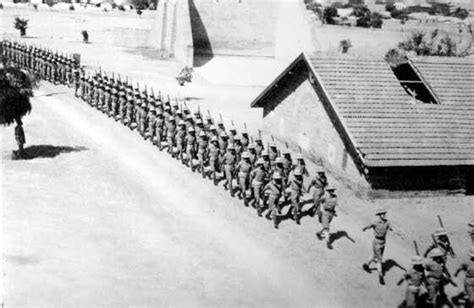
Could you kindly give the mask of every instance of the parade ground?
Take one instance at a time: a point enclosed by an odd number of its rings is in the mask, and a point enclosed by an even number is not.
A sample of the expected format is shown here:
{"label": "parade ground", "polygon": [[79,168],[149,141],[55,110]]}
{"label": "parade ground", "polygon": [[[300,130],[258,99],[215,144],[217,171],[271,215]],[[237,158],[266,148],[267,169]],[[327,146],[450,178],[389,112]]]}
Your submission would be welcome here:
{"label": "parade ground", "polygon": [[[299,226],[288,217],[282,221],[277,231],[266,217],[258,217],[256,211],[228,193],[221,186],[215,186],[133,132],[75,97],[71,88],[42,82],[32,101],[33,110],[24,119],[28,160],[11,160],[11,153],[16,147],[13,127],[1,127],[3,237],[4,307],[155,307],[159,306],[352,307],[395,307],[403,302],[405,287],[396,285],[415,252],[413,244],[415,239],[423,253],[431,242],[431,235],[438,226],[437,214],[441,216],[457,257],[448,261],[448,269],[453,273],[466,258],[470,243],[466,225],[474,214],[474,196],[438,195],[375,199],[360,198],[358,192],[346,187],[329,175],[329,180],[338,188],[339,210],[331,226],[333,249],[329,250],[314,234],[322,228],[315,218],[304,216]],[[121,27],[125,33],[147,29],[145,20],[152,21],[151,11],[138,18],[135,13],[69,12],[35,11],[31,8],[2,10],[1,35],[8,39],[20,39],[11,24],[15,15],[23,15],[31,19],[27,43],[79,54],[86,68],[118,73],[173,98],[185,99],[192,110],[199,106],[215,115],[221,114],[226,122],[233,120],[240,131],[246,122],[252,135],[261,127],[261,110],[250,108],[250,103],[288,62],[276,59],[217,57],[196,70],[192,84],[180,88],[175,78],[183,65],[156,57],[152,50],[123,42],[115,31]],[[374,210],[381,206],[388,209],[388,217],[400,236],[389,232],[385,254],[385,285],[380,286],[375,269],[371,275],[363,271],[362,265],[372,254],[372,231],[362,232],[362,228],[375,219]],[[80,26],[65,26],[72,20],[90,25],[91,44],[81,44]],[[447,285],[446,290],[449,296],[457,295],[462,289]],[[55,21],[59,32],[50,32]],[[231,71],[221,74],[227,63]],[[310,175],[316,165],[309,163]],[[129,14],[120,18],[112,14]]]}

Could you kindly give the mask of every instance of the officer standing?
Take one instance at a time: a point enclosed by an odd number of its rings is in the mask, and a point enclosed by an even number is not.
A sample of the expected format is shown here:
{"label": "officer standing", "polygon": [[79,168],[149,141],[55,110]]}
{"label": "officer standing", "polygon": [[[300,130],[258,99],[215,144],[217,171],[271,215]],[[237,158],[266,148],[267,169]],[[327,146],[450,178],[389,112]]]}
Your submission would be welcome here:
{"label": "officer standing", "polygon": [[363,264],[363,269],[368,272],[371,272],[369,267],[372,262],[376,263],[379,279],[380,284],[385,285],[382,268],[383,260],[383,255],[385,247],[386,241],[386,237],[388,230],[393,231],[393,230],[386,216],[387,210],[380,208],[376,210],[376,215],[378,218],[378,220],[364,227],[362,230],[365,231],[368,229],[374,229],[374,238],[372,247],[373,249],[373,256],[368,262]]}

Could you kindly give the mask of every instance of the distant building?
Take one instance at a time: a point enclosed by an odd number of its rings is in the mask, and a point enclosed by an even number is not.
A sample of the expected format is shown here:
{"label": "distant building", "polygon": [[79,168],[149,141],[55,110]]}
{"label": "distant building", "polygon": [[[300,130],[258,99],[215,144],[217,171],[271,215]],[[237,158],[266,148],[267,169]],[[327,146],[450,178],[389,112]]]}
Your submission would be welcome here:
{"label": "distant building", "polygon": [[295,148],[300,148],[307,156],[355,186],[369,191],[380,190],[463,190],[469,194],[474,194],[474,85],[474,62],[462,59],[434,58],[411,59],[392,68],[384,59],[363,59],[320,56],[309,57],[302,53],[250,105],[255,108],[263,108],[263,124],[265,132]]}

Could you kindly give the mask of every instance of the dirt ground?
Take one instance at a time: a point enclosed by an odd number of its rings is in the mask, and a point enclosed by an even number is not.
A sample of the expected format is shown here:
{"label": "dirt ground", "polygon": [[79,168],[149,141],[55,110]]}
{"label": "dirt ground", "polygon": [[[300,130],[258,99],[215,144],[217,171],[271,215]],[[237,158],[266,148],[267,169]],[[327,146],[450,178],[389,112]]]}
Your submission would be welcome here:
{"label": "dirt ground", "polygon": [[[340,206],[339,215],[333,223],[334,250],[329,250],[313,235],[321,226],[307,215],[299,226],[290,220],[283,221],[277,231],[270,223],[219,187],[215,187],[130,131],[73,97],[71,89],[43,84],[33,100],[33,112],[24,119],[27,145],[37,158],[13,162],[9,157],[15,146],[12,127],[1,127],[4,295],[4,307],[189,306],[249,306],[394,307],[402,301],[404,288],[395,285],[403,272],[396,264],[406,267],[414,253],[412,241],[416,239],[423,250],[430,242],[430,234],[437,226],[436,214],[442,216],[458,258],[449,261],[448,267],[453,272],[465,257],[470,245],[466,232],[468,220],[474,216],[473,197],[454,196],[401,199],[363,200],[356,197],[354,192],[337,183]],[[126,73],[132,79],[180,97],[188,97],[190,107],[208,108],[215,114],[222,113],[226,121],[232,118],[239,129],[246,121],[252,134],[261,126],[261,111],[249,109],[249,104],[262,88],[261,82],[274,76],[273,68],[284,64],[244,58],[236,71],[230,70],[223,80],[254,78],[255,84],[218,83],[213,74],[229,63],[239,66],[235,59],[216,58],[198,70],[192,85],[180,89],[174,79],[181,66],[177,63],[154,58],[149,50],[93,40],[92,44],[82,45],[74,29],[68,30],[69,13],[40,12],[31,12],[31,37],[29,42],[80,54],[88,68],[100,65],[103,70]],[[362,271],[361,266],[370,256],[372,233],[360,229],[374,218],[373,212],[378,205],[389,209],[389,217],[402,237],[390,234],[385,255],[387,260],[386,286],[379,286],[375,273],[370,275]],[[18,35],[11,26],[12,17],[25,11],[2,10],[3,37],[13,38]],[[88,25],[108,27],[107,15],[77,13],[82,18],[89,18]],[[114,18],[114,27],[125,28],[136,22],[130,18]],[[54,26],[61,25],[62,39],[47,34]],[[457,294],[461,289],[449,286],[448,294]],[[269,69],[255,77],[260,65]]]}

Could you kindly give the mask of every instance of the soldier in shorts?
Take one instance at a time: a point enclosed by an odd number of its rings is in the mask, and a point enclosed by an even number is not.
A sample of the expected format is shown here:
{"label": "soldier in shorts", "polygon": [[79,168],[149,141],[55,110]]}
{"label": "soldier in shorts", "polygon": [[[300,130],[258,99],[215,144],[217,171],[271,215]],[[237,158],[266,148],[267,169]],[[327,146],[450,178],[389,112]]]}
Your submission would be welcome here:
{"label": "soldier in shorts", "polygon": [[470,250],[468,254],[470,260],[466,262],[461,264],[460,268],[456,271],[455,276],[456,278],[460,272],[463,271],[465,272],[464,285],[464,291],[466,298],[467,302],[470,304],[465,306],[468,307],[474,307],[474,245]]}
{"label": "soldier in shorts", "polygon": [[401,284],[401,282],[406,281],[407,285],[405,293],[405,308],[416,308],[421,306],[423,301],[422,300],[427,291],[425,286],[426,280],[424,272],[423,260],[422,257],[417,255],[412,258],[411,263],[411,268],[404,274],[402,278],[398,284]]}
{"label": "soldier in shorts", "polygon": [[313,208],[310,210],[311,216],[318,215],[319,217],[320,209],[320,203],[325,191],[325,189],[328,185],[326,176],[324,171],[322,168],[318,168],[317,173],[317,174],[310,183],[308,187],[307,192],[308,194],[310,191],[311,187],[314,187],[313,194]]}
{"label": "soldier in shorts", "polygon": [[271,219],[273,220],[274,228],[277,229],[279,224],[277,210],[279,205],[279,201],[283,193],[283,189],[281,180],[281,176],[276,173],[272,175],[272,180],[264,187],[263,192],[267,199],[267,205],[269,209],[269,214]]}
{"label": "soldier in shorts", "polygon": [[384,248],[385,250],[386,237],[388,230],[393,231],[391,226],[386,216],[387,210],[380,208],[376,210],[376,215],[378,218],[378,220],[364,227],[362,230],[365,231],[368,229],[374,229],[373,251],[373,255],[368,262],[363,264],[363,269],[370,272],[370,268],[369,267],[372,262],[376,263],[379,279],[380,284],[385,284],[382,270],[383,258]]}
{"label": "soldier in shorts", "polygon": [[322,199],[321,204],[322,209],[321,210],[321,222],[323,227],[321,231],[316,233],[316,235],[320,240],[325,239],[326,245],[329,249],[332,249],[330,238],[330,224],[335,216],[337,216],[335,209],[337,205],[337,197],[335,193],[335,187],[329,187],[326,189],[327,193]]}

